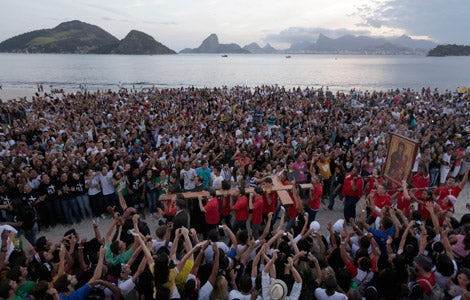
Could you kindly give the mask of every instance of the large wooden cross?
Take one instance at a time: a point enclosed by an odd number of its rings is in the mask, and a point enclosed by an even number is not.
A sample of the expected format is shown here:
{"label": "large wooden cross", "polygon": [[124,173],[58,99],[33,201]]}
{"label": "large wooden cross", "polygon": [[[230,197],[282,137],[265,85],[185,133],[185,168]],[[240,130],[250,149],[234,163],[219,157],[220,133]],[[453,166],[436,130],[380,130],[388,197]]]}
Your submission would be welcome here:
{"label": "large wooden cross", "polygon": [[[273,186],[264,186],[262,191],[269,192],[276,192],[283,206],[284,205],[292,205],[293,202],[287,190],[290,190],[294,187],[291,185],[283,185],[277,176],[271,176],[273,182]],[[179,194],[185,199],[193,199],[201,197],[209,197],[209,191],[202,191],[200,192],[186,192]],[[217,190],[216,193],[217,196],[225,196],[233,194],[237,190],[231,189],[229,190]],[[165,194],[160,196],[159,200],[163,201],[176,199],[177,194]],[[303,189],[307,189],[312,188],[312,184],[302,184],[299,186]],[[246,194],[254,193],[254,188],[248,188],[244,190]]]}

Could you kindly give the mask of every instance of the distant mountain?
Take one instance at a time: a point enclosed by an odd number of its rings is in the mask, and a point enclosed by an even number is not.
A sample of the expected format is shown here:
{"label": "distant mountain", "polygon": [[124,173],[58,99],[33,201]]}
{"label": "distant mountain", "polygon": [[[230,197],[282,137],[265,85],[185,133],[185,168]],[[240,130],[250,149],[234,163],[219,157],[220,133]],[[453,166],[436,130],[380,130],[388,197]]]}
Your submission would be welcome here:
{"label": "distant mountain", "polygon": [[118,54],[175,54],[176,52],[170,49],[162,44],[158,42],[151,36],[142,32],[135,30],[131,30],[128,34],[124,39],[120,41],[118,45],[112,52]]}
{"label": "distant mountain", "polygon": [[291,45],[287,52],[292,53],[327,53],[350,54],[418,54],[422,54],[424,50],[434,47],[436,44],[432,42],[424,40],[415,40],[405,35],[394,39],[377,38],[366,36],[359,36],[347,35],[334,39],[321,34],[320,34],[316,42],[299,42]]}
{"label": "distant mountain", "polygon": [[206,38],[201,44],[198,48],[190,49],[192,48],[186,48],[180,51],[180,53],[251,53],[247,50],[242,48],[237,44],[233,43],[229,44],[220,44],[217,35],[213,33]]}
{"label": "distant mountain", "polygon": [[144,33],[133,30],[121,41],[98,26],[75,20],[69,22],[65,22],[52,29],[45,29],[29,32],[6,40],[0,43],[0,52],[53,53],[91,53],[110,54],[114,53],[119,54],[173,54],[175,52],[155,40],[150,36]]}
{"label": "distant mountain", "polygon": [[111,43],[115,43],[119,41],[117,38],[97,26],[75,20],[63,23],[52,29],[45,29],[29,32],[6,40],[0,44],[0,52],[18,52],[41,53],[85,53]]}
{"label": "distant mountain", "polygon": [[427,56],[436,56],[440,57],[447,56],[470,56],[470,46],[451,44],[453,45],[439,45],[433,49],[432,49],[428,52]]}
{"label": "distant mountain", "polygon": [[403,36],[389,40],[394,44],[403,47],[414,49],[431,49],[437,46],[437,43],[436,43],[432,41],[419,39],[413,39],[410,37],[406,35],[401,35]]}
{"label": "distant mountain", "polygon": [[258,54],[266,54],[279,53],[280,51],[271,46],[269,43],[265,45],[266,46],[262,48],[256,43],[252,43],[243,47],[243,48],[251,53]]}

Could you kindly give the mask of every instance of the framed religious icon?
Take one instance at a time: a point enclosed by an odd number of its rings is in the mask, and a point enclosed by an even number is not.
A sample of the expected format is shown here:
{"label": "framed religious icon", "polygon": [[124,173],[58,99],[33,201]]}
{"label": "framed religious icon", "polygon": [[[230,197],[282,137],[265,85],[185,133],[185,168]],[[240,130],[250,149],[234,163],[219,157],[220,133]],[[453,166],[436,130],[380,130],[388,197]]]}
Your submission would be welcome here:
{"label": "framed religious icon", "polygon": [[411,173],[416,157],[418,149],[418,143],[415,141],[397,134],[391,133],[389,140],[388,151],[383,171],[384,177],[398,184],[401,184],[401,181],[404,180],[408,181],[410,177]]}

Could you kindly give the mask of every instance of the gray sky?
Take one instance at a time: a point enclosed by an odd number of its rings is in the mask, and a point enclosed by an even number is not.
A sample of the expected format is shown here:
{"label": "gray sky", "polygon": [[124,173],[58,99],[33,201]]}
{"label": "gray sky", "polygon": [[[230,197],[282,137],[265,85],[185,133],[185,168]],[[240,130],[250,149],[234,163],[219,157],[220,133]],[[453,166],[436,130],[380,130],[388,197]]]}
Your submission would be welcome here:
{"label": "gray sky", "polygon": [[221,43],[233,42],[243,46],[252,42],[256,42],[263,46],[268,42],[278,48],[287,48],[290,43],[306,39],[314,41],[320,32],[332,38],[345,34],[383,36],[396,36],[404,34],[441,43],[470,44],[470,4],[468,0],[292,0],[101,0],[2,0],[0,14],[0,41],[36,29],[52,28],[65,21],[78,20],[99,26],[121,40],[132,29],[139,30],[151,35],[158,41],[177,51],[187,47],[196,48],[210,33],[216,33]]}

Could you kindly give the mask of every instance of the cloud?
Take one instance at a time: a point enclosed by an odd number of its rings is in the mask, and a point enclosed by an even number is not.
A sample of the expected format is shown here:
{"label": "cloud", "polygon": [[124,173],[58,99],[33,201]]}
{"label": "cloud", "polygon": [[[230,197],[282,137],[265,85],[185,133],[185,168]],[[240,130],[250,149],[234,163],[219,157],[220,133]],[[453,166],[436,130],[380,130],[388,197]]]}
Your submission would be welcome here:
{"label": "cloud", "polygon": [[352,30],[343,28],[337,29],[333,29],[317,27],[316,28],[294,27],[290,27],[289,29],[283,30],[279,33],[275,34],[268,34],[263,40],[270,43],[288,43],[290,44],[302,42],[314,42],[317,38],[319,34],[323,34],[331,38],[335,38],[346,35],[368,35],[371,33],[367,30]]}
{"label": "cloud", "polygon": [[468,5],[468,0],[450,0],[446,1],[436,0],[384,0],[380,1],[371,1],[370,4],[361,6],[357,8],[357,15],[361,17],[361,22],[356,25],[365,27],[382,28],[387,27],[404,29],[408,35],[414,35],[429,36],[441,42],[449,42],[470,44],[470,36],[464,32],[470,27],[470,5]]}
{"label": "cloud", "polygon": [[146,24],[157,25],[178,25],[178,23],[170,21],[166,22],[150,21],[141,21]]}

